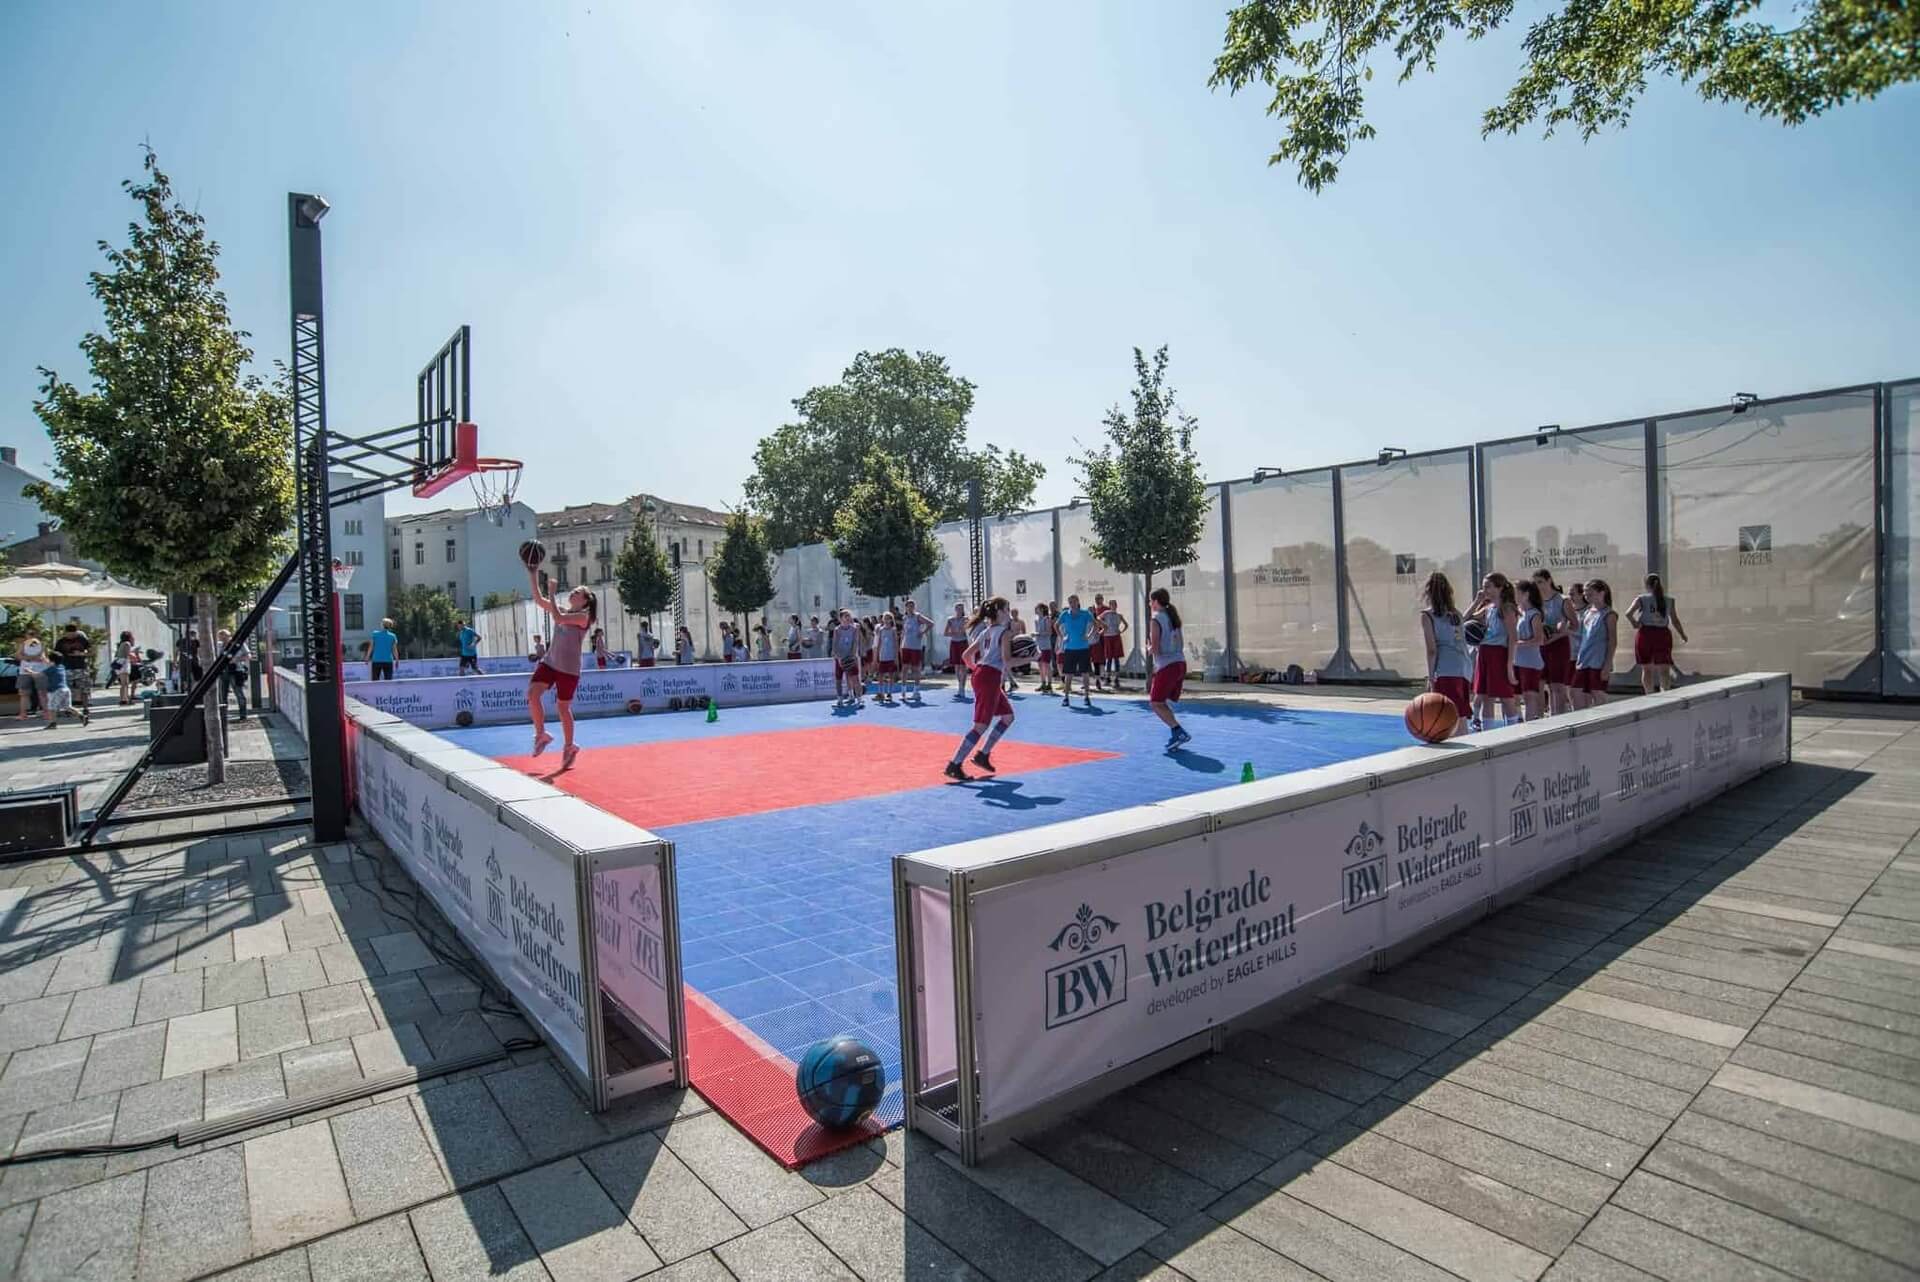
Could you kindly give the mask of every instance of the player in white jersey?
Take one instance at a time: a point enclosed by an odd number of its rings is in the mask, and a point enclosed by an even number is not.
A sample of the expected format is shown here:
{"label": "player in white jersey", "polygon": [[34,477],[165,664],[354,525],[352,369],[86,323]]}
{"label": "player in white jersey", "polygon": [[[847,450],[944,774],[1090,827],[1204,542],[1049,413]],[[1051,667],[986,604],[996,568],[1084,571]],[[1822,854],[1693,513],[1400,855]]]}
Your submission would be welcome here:
{"label": "player in white jersey", "polygon": [[790,615],[785,637],[786,659],[795,660],[803,657],[801,620],[799,614]]}
{"label": "player in white jersey", "polygon": [[968,625],[973,638],[961,655],[962,667],[969,667],[974,693],[974,723],[960,743],[944,772],[949,779],[964,782],[970,780],[962,765],[972,750],[972,764],[992,774],[991,752],[1014,720],[1014,710],[1004,691],[1003,681],[1011,662],[1012,633],[1008,605],[1004,598],[995,597],[984,604]]}
{"label": "player in white jersey", "polygon": [[854,619],[850,609],[843,609],[829,639],[830,652],[835,664],[836,706],[864,706],[864,684],[861,665],[863,645],[861,629]]}
{"label": "player in white jersey", "polygon": [[905,602],[900,622],[901,636],[900,662],[903,692],[911,682],[911,697],[917,702],[922,701],[921,688],[925,665],[926,650],[932,633],[933,621],[919,611],[915,600],[909,599]]}
{"label": "player in white jersey", "polygon": [[967,699],[968,670],[963,658],[969,639],[969,625],[963,603],[956,603],[951,616],[946,620],[943,633],[949,644],[949,661],[956,678],[956,699],[963,701]]}

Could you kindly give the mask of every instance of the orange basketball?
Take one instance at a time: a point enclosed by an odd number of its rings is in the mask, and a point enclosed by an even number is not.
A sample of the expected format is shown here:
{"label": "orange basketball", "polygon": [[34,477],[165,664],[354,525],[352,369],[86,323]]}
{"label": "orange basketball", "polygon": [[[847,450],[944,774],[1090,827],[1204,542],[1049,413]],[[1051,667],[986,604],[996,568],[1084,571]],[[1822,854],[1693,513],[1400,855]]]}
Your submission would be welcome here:
{"label": "orange basketball", "polygon": [[1407,703],[1404,715],[1405,725],[1414,737],[1428,743],[1438,743],[1447,739],[1452,733],[1458,721],[1458,713],[1453,701],[1446,695],[1435,692],[1427,692],[1418,695]]}

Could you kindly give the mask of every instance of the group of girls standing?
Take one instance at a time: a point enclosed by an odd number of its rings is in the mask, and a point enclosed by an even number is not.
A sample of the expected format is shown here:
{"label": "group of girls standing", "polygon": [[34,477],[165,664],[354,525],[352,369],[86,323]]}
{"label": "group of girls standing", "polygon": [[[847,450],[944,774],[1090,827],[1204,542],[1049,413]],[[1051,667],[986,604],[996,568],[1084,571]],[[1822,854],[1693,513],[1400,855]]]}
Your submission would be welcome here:
{"label": "group of girls standing", "polygon": [[[1498,571],[1488,574],[1464,612],[1457,606],[1452,585],[1445,574],[1435,570],[1426,581],[1420,618],[1426,652],[1429,690],[1448,696],[1459,713],[1455,735],[1518,721],[1531,721],[1605,703],[1617,648],[1619,620],[1609,583],[1598,578],[1575,583],[1564,592],[1544,567],[1517,583]],[[1644,692],[1671,687],[1673,635],[1687,640],[1675,606],[1658,575],[1649,574],[1643,592],[1630,606],[1627,620],[1636,630],[1634,653]]]}

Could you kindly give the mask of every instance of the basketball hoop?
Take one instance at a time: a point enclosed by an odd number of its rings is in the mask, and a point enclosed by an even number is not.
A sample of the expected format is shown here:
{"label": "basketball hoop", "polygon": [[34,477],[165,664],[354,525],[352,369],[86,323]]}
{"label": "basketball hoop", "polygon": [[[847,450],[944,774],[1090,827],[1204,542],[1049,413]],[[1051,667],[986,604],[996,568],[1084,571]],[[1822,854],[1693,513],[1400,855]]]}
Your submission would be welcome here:
{"label": "basketball hoop", "polygon": [[331,561],[331,573],[333,585],[336,592],[345,593],[348,589],[354,574],[355,567],[346,564],[341,560],[336,558]]}
{"label": "basketball hoop", "polygon": [[522,463],[516,460],[501,458],[476,458],[469,478],[478,510],[495,526],[502,526],[511,512],[522,472]]}

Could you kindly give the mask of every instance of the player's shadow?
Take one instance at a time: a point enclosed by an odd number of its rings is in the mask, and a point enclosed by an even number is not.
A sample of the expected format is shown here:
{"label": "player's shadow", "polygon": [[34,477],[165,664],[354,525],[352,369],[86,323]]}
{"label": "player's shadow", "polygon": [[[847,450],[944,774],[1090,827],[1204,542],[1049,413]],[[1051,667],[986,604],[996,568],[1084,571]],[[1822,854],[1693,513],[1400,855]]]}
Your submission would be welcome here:
{"label": "player's shadow", "polygon": [[1058,796],[1028,795],[1020,790],[1025,786],[1021,781],[995,779],[991,780],[975,780],[967,784],[959,785],[974,793],[988,806],[1015,811],[1031,811],[1047,806],[1060,805],[1064,799]]}
{"label": "player's shadow", "polygon": [[1117,714],[1117,709],[1099,705],[1088,705],[1083,703],[1073,705],[1062,710],[1069,710],[1079,716],[1103,717]]}
{"label": "player's shadow", "polygon": [[1226,769],[1225,763],[1219,759],[1182,749],[1176,749],[1166,754],[1168,758],[1180,766],[1196,773],[1209,774],[1218,774]]}

